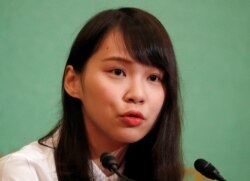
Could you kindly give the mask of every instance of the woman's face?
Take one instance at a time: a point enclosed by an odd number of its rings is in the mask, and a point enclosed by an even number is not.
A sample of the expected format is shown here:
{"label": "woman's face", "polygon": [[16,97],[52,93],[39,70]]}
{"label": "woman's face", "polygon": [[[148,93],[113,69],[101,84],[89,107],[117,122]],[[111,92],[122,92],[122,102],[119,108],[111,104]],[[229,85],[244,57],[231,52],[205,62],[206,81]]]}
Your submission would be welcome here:
{"label": "woman's face", "polygon": [[90,143],[94,148],[101,147],[107,151],[135,142],[141,139],[151,130],[155,123],[164,101],[165,96],[165,90],[162,82],[163,72],[157,68],[151,66],[147,66],[139,63],[130,56],[125,48],[123,39],[119,31],[114,30],[107,34],[99,48],[89,59],[84,70],[79,76],[80,85],[78,98],[82,101],[82,109],[85,123]]}

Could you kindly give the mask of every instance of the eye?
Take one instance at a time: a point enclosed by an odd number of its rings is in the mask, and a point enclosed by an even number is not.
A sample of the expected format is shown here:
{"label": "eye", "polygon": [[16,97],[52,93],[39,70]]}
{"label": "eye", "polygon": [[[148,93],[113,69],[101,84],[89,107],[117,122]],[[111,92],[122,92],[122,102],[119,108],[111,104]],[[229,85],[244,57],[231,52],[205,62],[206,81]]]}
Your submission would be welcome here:
{"label": "eye", "polygon": [[157,75],[153,74],[151,75],[150,75],[148,79],[151,81],[156,82],[160,82],[161,80],[161,78]]}
{"label": "eye", "polygon": [[121,69],[114,69],[111,71],[114,75],[119,76],[125,76],[125,72]]}

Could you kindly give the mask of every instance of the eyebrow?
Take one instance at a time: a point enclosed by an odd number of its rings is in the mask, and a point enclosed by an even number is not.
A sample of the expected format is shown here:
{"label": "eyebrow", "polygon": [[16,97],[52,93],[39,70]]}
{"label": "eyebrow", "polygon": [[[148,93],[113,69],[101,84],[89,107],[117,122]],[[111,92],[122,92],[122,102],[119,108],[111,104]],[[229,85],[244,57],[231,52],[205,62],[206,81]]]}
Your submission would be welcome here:
{"label": "eyebrow", "polygon": [[110,57],[104,58],[103,61],[116,61],[124,63],[129,63],[130,65],[133,61],[133,60],[122,57],[116,56],[112,56]]}

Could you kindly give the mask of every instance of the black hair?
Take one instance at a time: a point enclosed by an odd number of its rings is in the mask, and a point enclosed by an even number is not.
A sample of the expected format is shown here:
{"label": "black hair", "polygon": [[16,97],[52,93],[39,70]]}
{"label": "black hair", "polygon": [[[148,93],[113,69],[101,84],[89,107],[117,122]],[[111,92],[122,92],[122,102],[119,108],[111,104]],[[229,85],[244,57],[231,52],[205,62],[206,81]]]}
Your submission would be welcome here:
{"label": "black hair", "polygon": [[[121,8],[102,11],[89,20],[81,30],[73,43],[66,65],[71,65],[76,71],[81,72],[84,68],[91,55],[95,53],[108,32],[117,27],[123,38],[125,45],[131,57],[143,64],[154,66],[164,71],[164,76],[163,83],[167,91],[167,95],[160,113],[153,129],[142,139],[137,142],[130,144],[125,155],[125,159],[124,174],[129,177],[137,181],[157,180],[162,181],[181,181],[183,177],[183,168],[181,146],[181,123],[179,103],[179,81],[176,60],[172,44],[169,36],[162,24],[152,15],[145,11],[135,8]],[[64,78],[63,76],[62,89],[62,99],[63,111],[62,118],[54,129],[47,135],[39,140],[41,144],[45,140],[53,135],[57,131],[59,131],[59,139],[54,151],[56,168],[59,181],[76,180],[93,180],[92,172],[89,164],[90,156],[90,150],[88,142],[88,136],[85,128],[81,106],[81,101],[72,97],[65,91],[63,86]]]}

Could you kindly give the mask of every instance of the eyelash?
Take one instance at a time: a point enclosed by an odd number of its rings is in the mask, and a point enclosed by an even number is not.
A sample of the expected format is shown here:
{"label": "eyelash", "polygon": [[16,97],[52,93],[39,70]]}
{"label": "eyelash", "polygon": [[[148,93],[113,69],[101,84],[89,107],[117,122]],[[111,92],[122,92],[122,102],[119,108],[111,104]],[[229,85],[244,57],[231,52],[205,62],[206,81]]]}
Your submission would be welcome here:
{"label": "eyelash", "polygon": [[124,76],[126,76],[125,72],[121,69],[117,68],[115,70],[114,68],[111,72],[116,76],[121,76],[121,72],[123,75]]}
{"label": "eyelash", "polygon": [[[126,74],[124,70],[119,68],[114,68],[116,69],[112,69],[110,72],[116,76],[120,77],[121,76],[126,76]],[[161,82],[162,80],[162,79],[159,75],[155,74],[151,74],[150,76],[149,74],[148,80],[152,81],[153,82]]]}
{"label": "eyelash", "polygon": [[151,74],[148,79],[151,81],[156,82],[161,82],[162,80],[160,76],[155,74]]}

